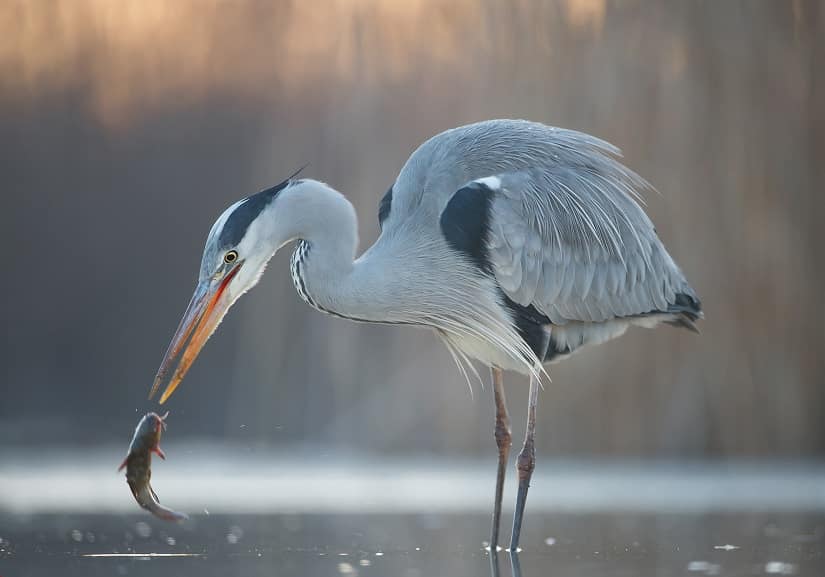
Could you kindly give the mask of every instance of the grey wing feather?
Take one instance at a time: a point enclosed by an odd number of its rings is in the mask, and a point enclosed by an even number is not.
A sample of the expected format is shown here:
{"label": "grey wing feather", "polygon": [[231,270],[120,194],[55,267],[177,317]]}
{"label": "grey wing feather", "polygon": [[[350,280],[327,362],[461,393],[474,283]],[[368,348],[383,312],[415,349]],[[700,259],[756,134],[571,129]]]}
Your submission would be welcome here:
{"label": "grey wing feather", "polygon": [[[598,159],[599,173],[591,166],[567,164],[496,175],[501,184],[493,204],[490,240],[492,269],[502,289],[509,298],[523,306],[532,305],[557,325],[571,321],[598,322],[659,311],[666,312],[678,293],[694,293],[658,238],[651,222],[631,195],[630,185],[638,183],[628,178],[626,169],[610,158],[601,155]],[[540,246],[538,251],[526,248]]]}
{"label": "grey wing feather", "polygon": [[641,192],[651,188],[644,179],[613,158],[621,152],[609,143],[586,134],[522,120],[491,120],[448,130],[426,141],[412,154],[393,185],[392,210],[381,234],[390,234],[404,229],[403,222],[435,223],[457,190],[473,181],[497,176],[499,185],[493,202],[487,241],[492,270],[504,294],[522,306],[532,305],[557,325],[575,321],[596,322],[659,311],[669,311],[681,294],[695,300],[695,294],[659,239],[652,224],[640,205]]}

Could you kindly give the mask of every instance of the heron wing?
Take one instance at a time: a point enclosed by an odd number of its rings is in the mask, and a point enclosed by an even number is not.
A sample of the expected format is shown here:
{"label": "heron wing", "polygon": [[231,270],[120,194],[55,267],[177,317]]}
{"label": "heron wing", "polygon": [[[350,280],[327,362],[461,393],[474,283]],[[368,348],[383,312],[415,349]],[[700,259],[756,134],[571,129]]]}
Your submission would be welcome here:
{"label": "heron wing", "polygon": [[646,185],[643,179],[614,160],[610,155],[619,153],[618,149],[598,138],[579,132],[522,120],[497,119],[485,121],[448,130],[434,136],[422,144],[409,158],[400,172],[391,190],[383,199],[379,219],[385,220],[384,229],[397,224],[421,212],[439,215],[458,189],[475,180],[496,175],[526,171],[550,171],[567,166],[589,167],[598,172],[621,171],[623,182],[629,183],[633,190],[643,190]]}
{"label": "heron wing", "polygon": [[[698,308],[693,291],[659,239],[653,225],[639,204],[641,191],[652,188],[642,178],[615,159],[621,152],[609,143],[584,133],[521,120],[491,120],[448,130],[426,141],[412,154],[392,187],[391,210],[384,208],[383,234],[404,230],[418,231],[436,221],[444,237],[494,275],[506,297],[523,307],[532,307],[557,325],[573,321],[596,322],[659,311],[670,312],[687,298],[686,309]],[[417,227],[403,226],[409,221],[420,223]],[[479,249],[473,239],[487,244]]]}
{"label": "heron wing", "polygon": [[597,150],[590,150],[594,163],[565,163],[501,174],[480,183],[496,190],[491,205],[487,245],[490,268],[505,295],[520,306],[532,306],[556,324],[565,324],[570,321],[598,322],[656,312],[670,312],[680,293],[694,295],[687,282],[659,239],[651,222],[634,197],[645,182],[618,162]]}

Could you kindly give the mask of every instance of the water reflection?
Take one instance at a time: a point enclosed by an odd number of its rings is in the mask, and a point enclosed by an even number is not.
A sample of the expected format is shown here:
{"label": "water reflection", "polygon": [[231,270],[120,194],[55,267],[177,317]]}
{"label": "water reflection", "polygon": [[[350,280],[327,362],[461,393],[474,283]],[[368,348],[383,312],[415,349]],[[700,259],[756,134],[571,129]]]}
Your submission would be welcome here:
{"label": "water reflection", "polygon": [[[521,565],[518,551],[511,551],[509,554],[511,573],[511,577],[522,577]],[[490,561],[491,577],[500,577],[500,567],[499,552],[494,549],[490,550]]]}
{"label": "water reflection", "polygon": [[204,555],[196,553],[159,553],[149,552],[147,553],[107,553],[83,554],[82,557],[89,558],[126,558],[130,559],[134,558],[139,559],[165,558],[188,557],[200,557]]}
{"label": "water reflection", "polygon": [[[474,543],[481,527],[486,534],[488,515],[340,515],[200,516],[183,526],[171,526],[144,515],[109,515],[0,517],[0,569],[3,575],[147,575],[173,573],[185,577],[217,575],[300,577],[328,577],[332,575],[398,577],[546,577],[550,573],[567,577],[681,575],[794,575],[800,577],[820,577],[825,574],[823,516],[773,515],[644,515],[611,513],[596,515],[534,515],[528,519],[530,535],[556,535],[553,545],[547,545],[540,539],[527,540],[523,553],[487,552]],[[152,527],[141,536],[133,529],[143,521]],[[225,539],[234,526],[237,540]]]}

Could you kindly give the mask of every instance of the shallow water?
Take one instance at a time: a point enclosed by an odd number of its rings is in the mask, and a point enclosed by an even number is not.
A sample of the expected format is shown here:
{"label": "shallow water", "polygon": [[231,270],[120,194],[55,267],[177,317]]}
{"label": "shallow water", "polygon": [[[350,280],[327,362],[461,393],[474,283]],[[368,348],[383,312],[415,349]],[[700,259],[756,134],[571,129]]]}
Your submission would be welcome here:
{"label": "shallow water", "polygon": [[489,521],[487,515],[218,515],[201,513],[182,525],[168,524],[139,513],[124,515],[73,515],[0,516],[0,573],[3,577],[53,575],[227,575],[432,577],[439,576],[547,576],[789,575],[824,576],[825,515],[776,514],[677,515],[625,514],[527,514],[522,551],[515,560],[506,551],[498,554],[498,569],[483,548]]}

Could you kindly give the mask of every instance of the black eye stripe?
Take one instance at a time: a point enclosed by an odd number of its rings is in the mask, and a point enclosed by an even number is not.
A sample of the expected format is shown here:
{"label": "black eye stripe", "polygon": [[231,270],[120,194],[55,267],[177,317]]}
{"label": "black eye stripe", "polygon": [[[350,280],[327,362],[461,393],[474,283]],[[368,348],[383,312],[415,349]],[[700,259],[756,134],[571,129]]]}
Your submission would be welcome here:
{"label": "black eye stripe", "polygon": [[251,224],[278,194],[290,184],[300,182],[292,179],[304,168],[302,167],[288,178],[275,186],[259,192],[250,196],[231,213],[224,224],[218,236],[222,246],[237,246],[243,238]]}

